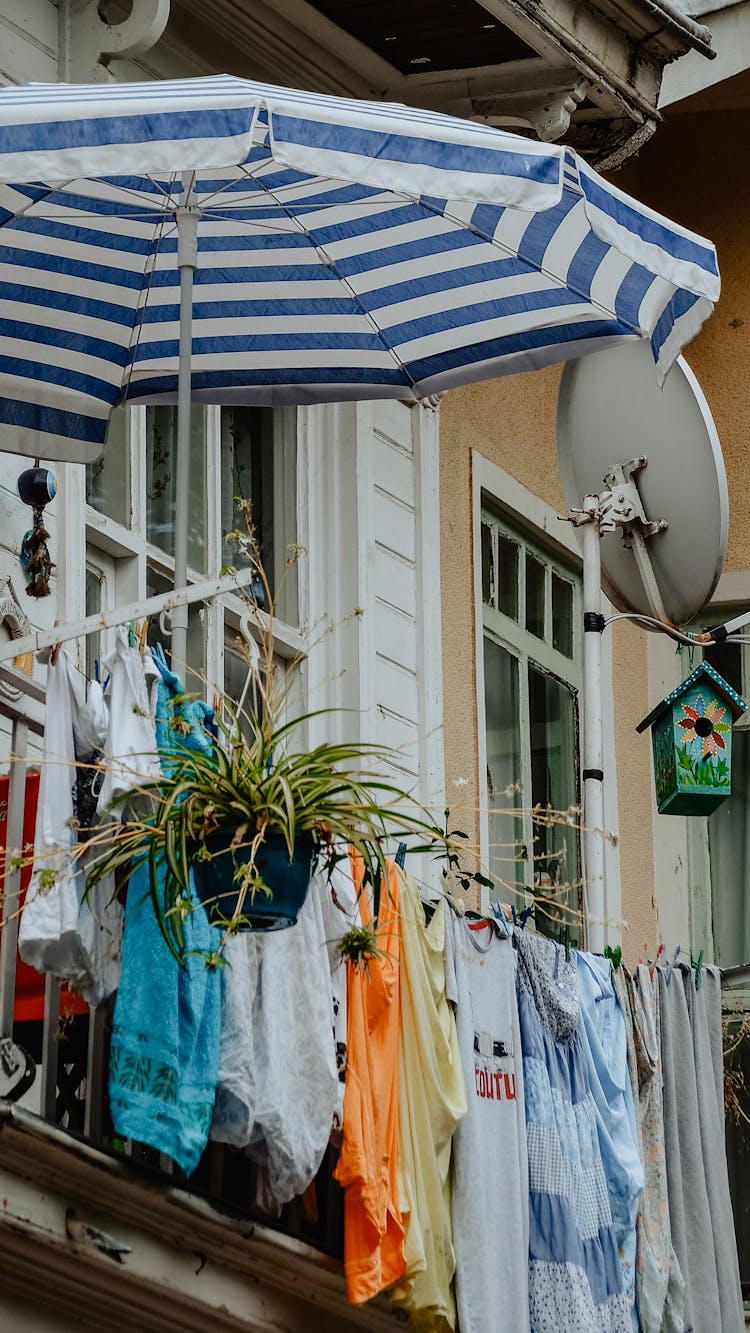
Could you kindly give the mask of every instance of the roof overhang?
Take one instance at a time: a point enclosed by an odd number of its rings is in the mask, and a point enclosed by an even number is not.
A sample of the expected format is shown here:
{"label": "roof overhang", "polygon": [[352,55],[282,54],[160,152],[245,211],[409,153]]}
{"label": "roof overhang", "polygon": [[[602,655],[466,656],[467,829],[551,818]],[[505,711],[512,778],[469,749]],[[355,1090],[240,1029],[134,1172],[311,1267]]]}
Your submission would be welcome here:
{"label": "roof overhang", "polygon": [[166,41],[203,55],[204,67],[334,94],[406,102],[536,134],[541,140],[568,140],[599,168],[617,165],[649,138],[659,120],[658,101],[664,66],[692,51],[702,60],[711,55],[710,34],[673,0],[568,0],[442,0],[415,0],[405,9],[399,0],[363,0],[354,7],[345,0],[174,0]]}

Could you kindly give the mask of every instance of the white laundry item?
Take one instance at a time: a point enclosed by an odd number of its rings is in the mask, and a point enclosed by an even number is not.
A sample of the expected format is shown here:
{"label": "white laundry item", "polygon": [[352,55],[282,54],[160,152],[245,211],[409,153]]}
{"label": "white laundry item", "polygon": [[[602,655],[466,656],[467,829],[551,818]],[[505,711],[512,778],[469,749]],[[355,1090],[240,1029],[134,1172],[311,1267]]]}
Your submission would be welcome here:
{"label": "white laundry item", "polygon": [[337,1101],[333,1119],[334,1141],[338,1143],[343,1126],[343,1110],[346,1068],[347,1018],[347,976],[346,961],[336,949],[340,938],[351,926],[359,924],[360,920],[357,909],[357,894],[352,875],[348,853],[330,872],[323,865],[316,870],[314,879],[317,883],[321,902],[330,969],[336,1062],[339,1083]]}
{"label": "white laundry item", "polygon": [[161,776],[149,690],[148,674],[156,671],[149,653],[142,657],[138,648],[129,646],[127,628],[121,625],[117,630],[115,651],[106,659],[105,665],[110,674],[108,727],[104,748],[105,775],[97,804],[100,817],[109,812],[113,818],[122,818],[122,806],[116,806],[110,811],[111,803],[116,796],[142,784],[158,780]]}
{"label": "white laundry item", "polygon": [[318,1172],[327,1144],[339,1095],[334,1046],[331,983],[321,896],[321,880],[316,877],[295,926],[269,934],[245,932],[228,940],[223,978],[222,1028],[219,1073],[211,1137],[247,1150],[249,1156],[267,1168],[269,1197],[265,1201],[267,1208],[278,1207],[303,1191]]}
{"label": "white laundry item", "polygon": [[[92,886],[82,899],[77,927],[86,966],[71,973],[68,979],[69,988],[80,993],[90,1006],[97,1007],[119,988],[123,924],[123,908],[115,897],[114,875],[108,875]],[[82,876],[86,875],[86,858],[82,863]]]}
{"label": "white laundry item", "polygon": [[78,712],[83,701],[83,678],[78,675],[67,653],[61,649],[54,663],[50,662],[47,675],[45,732],[35,833],[33,870],[19,929],[19,951],[23,960],[38,969],[66,977],[86,966],[78,929],[79,910],[85,886],[75,856],[78,847],[75,823],[75,792],[76,774],[73,729],[73,713]]}
{"label": "white laundry item", "polygon": [[86,762],[96,752],[102,750],[105,744],[109,720],[109,713],[104,698],[102,687],[99,681],[95,680],[89,683],[87,692],[73,712],[72,718],[75,754],[77,759]]}
{"label": "white laundry item", "polygon": [[453,1138],[453,1236],[456,1255],[456,1296],[460,1333],[529,1333],[528,1255],[529,1251],[529,1193],[523,1069],[512,943],[493,921],[470,923],[452,913],[446,921],[446,994],[456,1007],[456,1021],[468,1109]]}

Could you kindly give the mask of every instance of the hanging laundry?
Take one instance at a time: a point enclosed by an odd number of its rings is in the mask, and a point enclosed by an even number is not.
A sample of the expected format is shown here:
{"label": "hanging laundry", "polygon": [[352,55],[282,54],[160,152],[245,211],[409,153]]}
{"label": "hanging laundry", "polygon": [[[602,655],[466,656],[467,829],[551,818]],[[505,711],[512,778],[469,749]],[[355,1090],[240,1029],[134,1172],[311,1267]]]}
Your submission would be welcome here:
{"label": "hanging laundry", "polygon": [[455,1004],[457,1029],[468,1110],[454,1137],[452,1221],[456,1260],[456,1293],[460,1333],[521,1333],[529,1328],[528,1258],[529,1246],[529,1203],[524,1088],[512,942],[495,921],[472,923],[452,912],[447,927],[446,968],[448,998]]}
{"label": "hanging laundry", "polygon": [[327,1146],[340,1096],[335,1053],[331,983],[323,910],[323,894],[327,889],[325,873],[316,872],[295,927],[268,933],[243,932],[228,940],[225,950],[227,965],[223,972],[223,1006],[219,1071],[211,1137],[247,1150],[249,1156],[266,1168],[263,1207],[266,1212],[279,1212],[282,1205],[303,1192],[318,1172]]}
{"label": "hanging laundry", "polygon": [[37,969],[65,979],[94,1006],[111,994],[118,984],[122,912],[115,898],[112,878],[105,879],[88,895],[85,888],[88,859],[78,844],[78,780],[82,766],[90,766],[97,746],[103,742],[106,720],[98,692],[85,696],[84,679],[65,650],[61,649],[48,661],[45,730],[35,834],[33,873],[19,927],[19,951],[23,960]]}
{"label": "hanging laundry", "polygon": [[634,1333],[638,1333],[638,1315],[635,1307],[636,1241],[637,1218],[644,1181],[633,1095],[629,1077],[625,1019],[614,985],[612,964],[608,958],[575,951],[580,1007],[579,1033],[587,1062],[590,1084],[596,1108],[600,1150],[608,1188],[613,1229],[619,1252],[625,1290],[630,1301]]}
{"label": "hanging laundry", "polygon": [[657,968],[660,1004],[666,1167],[673,1242],[686,1284],[686,1325],[699,1333],[742,1333],[744,1322],[724,1144],[723,1077],[718,1051],[721,1038],[721,1016],[719,978],[715,968],[703,968],[700,990],[696,991],[693,968],[678,962],[671,970],[668,982],[663,969]]}
{"label": "hanging laundry", "polygon": [[338,1081],[338,1095],[333,1120],[331,1143],[340,1148],[342,1139],[346,1068],[347,1018],[347,972],[346,961],[338,951],[338,942],[343,934],[359,921],[357,894],[352,876],[350,857],[347,849],[344,856],[329,870],[323,865],[316,873],[323,877],[321,893],[326,944],[328,955],[332,998],[334,1043]]}
{"label": "hanging laundry", "polygon": [[[218,1070],[221,1017],[221,969],[207,965],[206,955],[215,951],[220,939],[193,891],[192,910],[184,920],[184,954],[182,965],[172,954],[162,934],[152,900],[148,867],[142,863],[129,880],[126,907],[121,980],[115,1008],[109,1077],[110,1106],[116,1134],[151,1145],[172,1158],[188,1176],[195,1169],[207,1141],[212,1116]],[[206,725],[212,714],[205,704],[185,702],[178,677],[157,659],[156,668],[160,673],[154,734],[166,771],[179,760],[179,747],[210,751],[214,740]],[[144,680],[132,682],[139,698],[147,688]],[[127,663],[130,681],[135,663]],[[173,726],[176,714],[181,721],[178,729]]]}
{"label": "hanging laundry", "polygon": [[[157,674],[150,652],[143,657],[138,648],[129,644],[128,631],[124,625],[116,629],[115,650],[105,661],[104,665],[110,674],[108,731],[104,745],[104,777],[98,800],[99,815],[119,819],[123,813],[120,805],[110,809],[113,798],[144,783],[157,781],[162,772],[158,754],[154,723],[149,696],[149,679],[154,680]],[[165,737],[168,747],[173,741],[168,732]]]}
{"label": "hanging laundry", "polygon": [[632,977],[624,967],[615,973],[615,983],[620,996],[629,1037],[629,1064],[637,1117],[644,1175],[644,1190],[641,1198],[637,1223],[636,1300],[641,1333],[682,1333],[685,1328],[685,1284],[672,1243],[666,1177],[658,996],[658,980],[649,966],[640,965]]}
{"label": "hanging laundry", "polygon": [[[381,888],[377,939],[378,955],[369,961],[366,972],[347,962],[347,1070],[344,1103],[343,1144],[334,1175],[344,1189],[344,1261],[348,1299],[361,1304],[400,1278],[405,1269],[403,1228],[398,1199],[398,1132],[400,977],[399,879],[394,862],[388,862],[388,875]],[[371,925],[372,909],[364,881],[364,865],[358,856],[352,861],[361,925]]]}
{"label": "hanging laundry", "polygon": [[451,1220],[451,1138],[466,1112],[466,1095],[454,1015],[447,999],[445,953],[447,904],[440,900],[428,925],[415,878],[399,870],[399,895],[401,934],[400,973],[401,1021],[399,1036],[399,1114],[398,1159],[399,1200],[405,1235],[405,1273],[389,1294],[393,1302],[411,1311],[411,1327],[427,1333],[455,1329],[456,1311],[452,1287],[455,1264]]}
{"label": "hanging laundry", "polygon": [[519,1013],[522,1045],[528,1150],[530,1215],[529,1250],[529,1296],[531,1333],[594,1333],[632,1333],[631,1302],[624,1289],[599,1142],[595,1104],[579,1028],[580,1007],[575,963],[567,960],[565,950],[548,939],[516,929]]}

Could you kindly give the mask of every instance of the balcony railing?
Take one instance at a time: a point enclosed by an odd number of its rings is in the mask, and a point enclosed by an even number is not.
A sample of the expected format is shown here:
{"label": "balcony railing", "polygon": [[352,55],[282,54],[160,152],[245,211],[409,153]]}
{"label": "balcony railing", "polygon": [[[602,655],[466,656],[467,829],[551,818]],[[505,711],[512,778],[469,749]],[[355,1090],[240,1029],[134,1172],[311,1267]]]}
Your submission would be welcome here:
{"label": "balcony railing", "polygon": [[[34,1060],[35,1079],[23,1094],[20,1104],[73,1137],[161,1176],[171,1189],[184,1185],[192,1195],[200,1194],[240,1215],[262,1222],[337,1258],[343,1253],[343,1195],[332,1175],[336,1152],[329,1147],[317,1177],[303,1197],[293,1200],[278,1217],[269,1217],[258,1207],[258,1168],[241,1152],[211,1141],[188,1183],[171,1160],[151,1147],[117,1137],[112,1126],[107,1093],[112,1002],[80,1014],[68,1008],[60,983],[48,974],[44,979],[43,1017],[18,1021],[16,983],[21,868],[9,857],[4,868],[0,937],[0,1038],[9,1038]],[[11,852],[23,847],[30,737],[44,735],[44,690],[0,665],[0,682],[22,687],[23,695],[18,700],[0,697],[0,716],[11,724],[10,762],[5,845]]]}

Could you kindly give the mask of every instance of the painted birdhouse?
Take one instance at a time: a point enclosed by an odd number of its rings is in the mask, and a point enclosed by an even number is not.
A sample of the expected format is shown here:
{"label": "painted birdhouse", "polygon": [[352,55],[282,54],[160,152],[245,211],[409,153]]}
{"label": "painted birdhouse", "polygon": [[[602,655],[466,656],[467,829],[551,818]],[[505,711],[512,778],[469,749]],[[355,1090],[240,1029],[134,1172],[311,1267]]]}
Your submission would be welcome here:
{"label": "painted birdhouse", "polygon": [[747,704],[713,667],[704,661],[675,689],[652,710],[636,728],[639,733],[651,726],[657,806],[660,814],[707,816],[731,793],[731,767],[732,725],[746,710]]}

